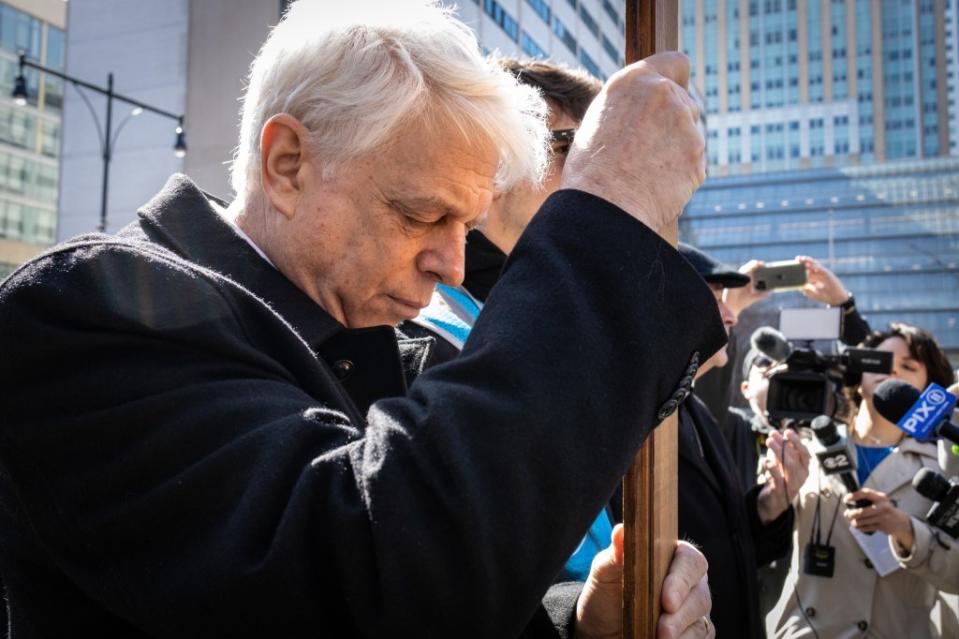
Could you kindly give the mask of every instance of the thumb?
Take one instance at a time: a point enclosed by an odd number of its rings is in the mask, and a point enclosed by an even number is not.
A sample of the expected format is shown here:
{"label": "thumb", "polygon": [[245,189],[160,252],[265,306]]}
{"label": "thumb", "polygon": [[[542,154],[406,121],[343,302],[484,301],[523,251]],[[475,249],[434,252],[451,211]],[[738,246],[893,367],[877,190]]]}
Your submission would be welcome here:
{"label": "thumb", "polygon": [[611,545],[597,554],[593,560],[590,572],[590,578],[599,584],[620,583],[622,578],[624,561],[624,529],[621,523],[614,527],[611,537]]}

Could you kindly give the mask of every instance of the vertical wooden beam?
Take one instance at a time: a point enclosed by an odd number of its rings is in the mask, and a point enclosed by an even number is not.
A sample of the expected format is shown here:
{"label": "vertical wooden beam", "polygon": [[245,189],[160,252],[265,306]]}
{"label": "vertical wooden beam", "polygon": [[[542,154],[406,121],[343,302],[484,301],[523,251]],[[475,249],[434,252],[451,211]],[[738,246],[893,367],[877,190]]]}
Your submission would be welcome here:
{"label": "vertical wooden beam", "polygon": [[[676,412],[652,431],[638,454],[624,481],[625,564],[624,579],[624,639],[655,638],[661,606],[662,586],[674,551],[678,528],[677,513],[677,440],[678,426]],[[626,63],[631,63],[657,52],[678,49],[678,0],[626,0]],[[673,245],[677,243],[678,229],[675,223],[663,235]]]}

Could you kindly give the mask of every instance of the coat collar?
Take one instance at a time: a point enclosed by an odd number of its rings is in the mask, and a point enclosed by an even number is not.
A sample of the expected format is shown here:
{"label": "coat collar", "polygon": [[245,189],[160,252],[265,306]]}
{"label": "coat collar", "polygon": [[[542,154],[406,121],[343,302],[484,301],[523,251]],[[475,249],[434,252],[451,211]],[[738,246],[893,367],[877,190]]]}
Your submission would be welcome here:
{"label": "coat collar", "polygon": [[889,495],[905,484],[910,483],[918,470],[924,466],[922,457],[927,457],[937,464],[937,452],[935,444],[923,443],[909,437],[904,437],[898,448],[899,455],[892,454],[886,457],[875,469],[870,475],[864,486],[874,489]]}
{"label": "coat collar", "polygon": [[321,344],[346,329],[336,320],[259,255],[216,211],[211,204],[213,197],[203,192],[185,175],[173,174],[159,193],[138,211],[141,226],[150,239],[158,242],[190,261],[219,272],[246,288],[284,318],[314,350]]}
{"label": "coat collar", "polygon": [[174,174],[160,192],[138,211],[139,223],[121,231],[121,235],[134,236],[142,232],[149,240],[164,246],[189,261],[223,274],[255,295],[289,323],[315,354],[329,364],[362,413],[377,399],[406,393],[406,376],[413,377],[421,370],[431,345],[429,340],[397,340],[394,328],[385,326],[348,330],[269,263],[220,216],[210,202],[227,205],[203,192],[186,175]]}

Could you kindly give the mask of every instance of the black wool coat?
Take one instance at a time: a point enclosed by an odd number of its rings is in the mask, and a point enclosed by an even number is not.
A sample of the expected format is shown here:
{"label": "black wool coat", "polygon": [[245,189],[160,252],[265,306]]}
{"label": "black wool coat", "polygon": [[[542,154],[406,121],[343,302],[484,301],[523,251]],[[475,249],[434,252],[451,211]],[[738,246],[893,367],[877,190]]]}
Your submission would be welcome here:
{"label": "black wool coat", "polygon": [[256,254],[212,209],[205,195],[185,177],[176,175],[121,234],[78,237],[29,262],[0,285],[0,535],[0,570],[8,591],[14,636],[516,637],[522,633],[558,571],[632,459],[693,357],[708,358],[725,340],[719,316],[702,315],[713,296],[681,256],[647,228],[602,199],[580,192],[564,191],[549,199],[518,246],[460,358],[423,373],[407,388],[402,363],[418,359],[416,344],[398,345],[392,327],[347,330]]}
{"label": "black wool coat", "polygon": [[733,455],[715,419],[698,397],[692,394],[679,410],[679,536],[698,545],[709,563],[708,578],[713,603],[711,618],[715,625],[717,639],[757,639],[765,636],[761,619],[757,568],[789,554],[795,513],[791,506],[776,520],[764,526],[758,517],[757,500],[762,485],[742,486]]}

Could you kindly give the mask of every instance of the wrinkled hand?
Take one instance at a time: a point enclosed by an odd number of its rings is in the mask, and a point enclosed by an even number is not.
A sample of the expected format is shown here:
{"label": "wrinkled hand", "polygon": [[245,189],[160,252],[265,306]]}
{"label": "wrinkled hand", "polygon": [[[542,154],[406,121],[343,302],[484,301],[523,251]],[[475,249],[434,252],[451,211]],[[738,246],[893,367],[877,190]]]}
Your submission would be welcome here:
{"label": "wrinkled hand", "polygon": [[[662,590],[663,613],[660,617],[657,635],[660,639],[714,637],[715,633],[711,623],[707,624],[702,619],[709,614],[711,603],[706,575],[707,564],[704,556],[690,544],[677,541],[677,548]],[[622,597],[624,530],[621,524],[613,529],[612,545],[594,557],[589,576],[577,604],[576,639],[619,639],[622,633],[623,617]]]}
{"label": "wrinkled hand", "polygon": [[817,260],[808,256],[797,256],[796,260],[802,263],[806,268],[807,284],[799,289],[802,294],[812,300],[835,306],[843,303],[849,298],[850,294],[845,288],[839,278]]}
{"label": "wrinkled hand", "polygon": [[739,268],[739,272],[749,276],[751,280],[749,284],[745,286],[736,288],[727,288],[724,292],[724,301],[731,310],[738,315],[744,310],[755,303],[770,296],[772,292],[757,290],[754,285],[754,280],[753,276],[756,270],[764,266],[764,262],[757,260],[751,260]]}
{"label": "wrinkled hand", "polygon": [[767,454],[763,462],[768,478],[764,487],[760,493],[757,502],[760,520],[764,524],[768,524],[780,516],[789,506],[808,477],[810,453],[794,430],[786,430],[784,435],[778,431],[773,431],[766,440]]}
{"label": "wrinkled hand", "polygon": [[878,530],[891,536],[897,544],[908,552],[912,548],[914,541],[914,534],[911,517],[897,508],[891,499],[884,493],[867,488],[862,488],[856,492],[846,495],[845,501],[849,503],[862,499],[872,502],[871,506],[846,510],[843,515],[853,527],[865,533],[873,532]]}
{"label": "wrinkled hand", "polygon": [[658,233],[678,218],[687,202],[705,179],[705,141],[698,127],[699,109],[688,92],[690,65],[688,58],[677,51],[657,54],[623,68],[612,76],[589,108],[578,130],[564,167],[561,188],[579,189],[601,197],[623,209]]}

